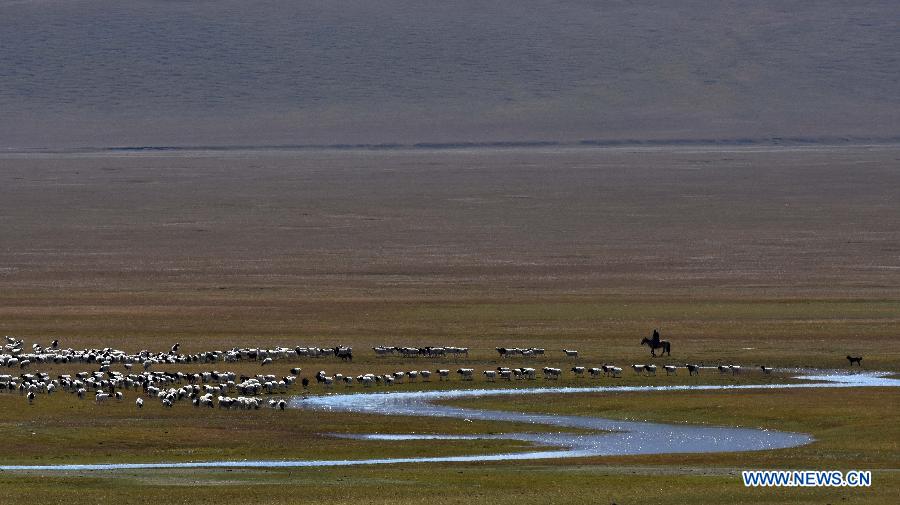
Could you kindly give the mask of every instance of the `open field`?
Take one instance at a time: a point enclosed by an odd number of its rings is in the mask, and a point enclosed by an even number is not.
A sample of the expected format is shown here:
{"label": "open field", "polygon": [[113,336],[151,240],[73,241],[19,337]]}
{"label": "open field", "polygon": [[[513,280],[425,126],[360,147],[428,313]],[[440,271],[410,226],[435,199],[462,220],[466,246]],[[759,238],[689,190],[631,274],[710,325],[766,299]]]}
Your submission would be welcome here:
{"label": "open field", "polygon": [[[673,342],[673,356],[656,362],[845,368],[845,354],[864,354],[863,368],[900,372],[897,332],[900,315],[900,148],[880,147],[786,149],[606,149],[250,152],[71,155],[2,155],[0,166],[0,332],[45,344],[59,336],[62,346],[165,350],[178,340],[186,353],[237,346],[353,345],[352,365],[330,358],[300,360],[263,369],[256,363],[162,366],[158,370],[227,370],[285,375],[291,366],[349,374],[460,367],[493,368],[503,363],[558,366],[643,363],[651,359],[638,340],[656,326]],[[818,442],[795,449],[748,454],[596,458],[556,463],[453,464],[330,469],[153,471],[73,474],[2,474],[0,503],[71,503],[73,487],[89,502],[373,503],[686,503],[702,495],[707,503],[892,503],[899,489],[896,390],[852,390],[595,395],[517,399],[479,399],[474,404],[494,408],[773,428],[814,434]],[[125,402],[99,406],[66,395],[39,396],[32,407],[17,393],[0,395],[0,430],[9,463],[277,458],[339,458],[480,453],[523,448],[511,441],[372,442],[329,438],[328,433],[482,433],[536,429],[531,427],[299,411],[198,411],[182,404],[165,411],[155,402],[137,412],[130,394]],[[738,472],[752,468],[874,469],[872,489],[745,490]],[[459,360],[376,358],[369,347],[384,345],[468,345],[471,355]],[[620,384],[745,383],[776,380],[758,373],[644,378],[626,372]],[[498,358],[494,346],[545,346],[548,356],[532,361]],[[79,366],[33,366],[53,374],[77,371]],[[449,384],[395,386],[396,390],[461,386],[456,378]],[[562,358],[563,347],[581,351],[578,362]],[[591,384],[565,376],[560,385]]]}

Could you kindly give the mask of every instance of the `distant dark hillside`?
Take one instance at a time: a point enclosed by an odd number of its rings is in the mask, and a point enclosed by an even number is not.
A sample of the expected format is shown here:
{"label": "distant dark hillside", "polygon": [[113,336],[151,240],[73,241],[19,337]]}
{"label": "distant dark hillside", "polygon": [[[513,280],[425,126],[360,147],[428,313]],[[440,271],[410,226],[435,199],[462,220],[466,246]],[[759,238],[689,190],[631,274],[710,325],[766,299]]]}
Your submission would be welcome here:
{"label": "distant dark hillside", "polygon": [[744,1],[674,0],[635,1],[365,0],[306,1],[0,0],[0,148],[97,146],[430,143],[611,140],[872,137],[893,137],[900,132],[900,1]]}

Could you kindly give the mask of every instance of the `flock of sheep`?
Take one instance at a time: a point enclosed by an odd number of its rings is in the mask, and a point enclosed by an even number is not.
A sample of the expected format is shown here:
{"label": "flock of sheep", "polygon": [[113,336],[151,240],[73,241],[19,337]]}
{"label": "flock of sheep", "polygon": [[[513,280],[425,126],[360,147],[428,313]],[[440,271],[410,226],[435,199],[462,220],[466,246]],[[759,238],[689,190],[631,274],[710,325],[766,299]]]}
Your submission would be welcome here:
{"label": "flock of sheep", "polygon": [[[98,403],[124,400],[126,394],[134,394],[136,408],[143,408],[145,401],[154,399],[167,408],[179,403],[190,403],[197,407],[251,410],[266,406],[283,411],[288,403],[281,396],[289,395],[302,371],[299,367],[291,368],[289,374],[279,376],[274,374],[238,375],[233,372],[208,371],[196,372],[152,371],[154,365],[176,365],[226,363],[249,361],[271,366],[276,360],[333,356],[352,361],[352,349],[348,347],[240,348],[207,351],[194,354],[181,354],[177,343],[167,352],[142,351],[131,353],[111,348],[95,349],[60,348],[58,339],[46,347],[34,343],[28,350],[22,340],[8,336],[0,354],[0,366],[19,369],[19,375],[0,374],[0,391],[17,392],[33,403],[38,394],[70,393],[80,399],[91,397]],[[329,374],[323,370],[313,375],[317,384],[328,390],[337,385],[371,387],[407,383],[449,380],[454,375],[464,382],[482,375],[485,381],[536,380],[539,375],[546,380],[559,380],[564,369],[546,366],[541,368],[500,366],[477,374],[474,368],[458,368],[454,373],[449,369],[396,371],[391,373]],[[468,356],[469,348],[448,346],[424,347],[381,346],[373,348],[377,356],[392,354],[405,357],[422,356],[437,358],[449,356]],[[573,366],[569,369],[573,377],[621,377],[623,369],[610,363],[597,367]],[[83,365],[90,370],[52,376],[45,372],[28,373],[29,368],[48,364],[65,365]],[[545,350],[538,348],[496,348],[500,357],[544,355]],[[631,366],[636,374],[656,375],[657,365],[636,364]],[[740,365],[719,365],[719,373],[739,374]],[[663,365],[666,375],[677,374],[678,365]],[[685,364],[691,376],[700,373],[700,365]],[[578,351],[563,349],[565,357],[578,358]],[[309,390],[310,380],[304,376],[300,381],[305,392]],[[769,374],[773,368],[762,366],[762,372]],[[124,371],[113,370],[112,366],[121,366]]]}

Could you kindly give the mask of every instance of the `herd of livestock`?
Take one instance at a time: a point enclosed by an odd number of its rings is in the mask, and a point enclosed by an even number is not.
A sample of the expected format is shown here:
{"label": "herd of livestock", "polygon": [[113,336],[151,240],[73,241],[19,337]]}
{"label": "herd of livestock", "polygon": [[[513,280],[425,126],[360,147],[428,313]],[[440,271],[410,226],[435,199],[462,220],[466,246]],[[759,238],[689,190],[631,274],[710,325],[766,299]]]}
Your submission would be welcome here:
{"label": "herd of livestock", "polygon": [[[489,382],[504,381],[558,380],[564,373],[561,367],[499,366],[479,373],[473,368],[392,371],[388,373],[368,373],[349,375],[319,371],[313,377],[315,384],[301,375],[302,369],[294,366],[285,374],[239,374],[212,370],[199,372],[155,370],[155,365],[198,365],[249,361],[271,369],[276,361],[309,358],[336,357],[344,361],[352,360],[352,347],[239,348],[206,351],[192,354],[179,353],[180,344],[175,344],[166,352],[143,351],[132,353],[110,348],[96,349],[61,348],[57,339],[45,347],[35,343],[28,348],[21,339],[7,336],[0,354],[0,366],[19,370],[19,374],[0,374],[0,391],[17,392],[32,403],[39,394],[69,393],[81,399],[92,397],[96,403],[124,400],[126,395],[134,395],[136,408],[143,408],[145,400],[153,399],[166,408],[181,402],[190,403],[197,407],[236,409],[258,409],[265,406],[284,411],[288,403],[282,396],[290,395],[298,379],[305,395],[313,385],[329,390],[338,384],[348,388],[358,385],[365,388],[415,382],[445,381],[454,376],[465,382],[480,377]],[[423,357],[436,358],[468,356],[469,348],[448,346],[413,347],[382,346],[373,348],[377,356]],[[622,377],[623,368],[609,363],[597,367],[573,366],[566,370],[573,377]],[[501,358],[516,356],[543,356],[547,350],[540,348],[511,348],[499,347],[495,349]],[[51,365],[65,365],[90,369],[54,375],[30,369]],[[699,374],[702,366],[694,364],[661,366],[667,375],[677,374],[679,368],[686,369],[690,375]],[[657,364],[635,364],[630,366],[636,374],[652,376],[657,374]],[[740,374],[740,365],[729,364],[716,367],[720,373]],[[577,359],[577,350],[562,349],[563,356]],[[770,367],[761,366],[762,372],[768,374],[774,370]]]}

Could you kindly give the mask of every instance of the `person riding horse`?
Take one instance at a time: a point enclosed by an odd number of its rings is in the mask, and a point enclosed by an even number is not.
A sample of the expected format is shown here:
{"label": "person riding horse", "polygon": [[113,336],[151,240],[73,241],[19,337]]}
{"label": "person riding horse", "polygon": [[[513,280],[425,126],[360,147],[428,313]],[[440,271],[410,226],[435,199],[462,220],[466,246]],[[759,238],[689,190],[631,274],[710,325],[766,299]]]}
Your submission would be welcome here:
{"label": "person riding horse", "polygon": [[670,355],[671,343],[668,341],[660,339],[660,334],[658,329],[654,329],[651,338],[644,338],[641,343],[641,345],[649,345],[651,352],[651,356],[656,357],[655,350],[658,349],[662,349],[662,353]]}

